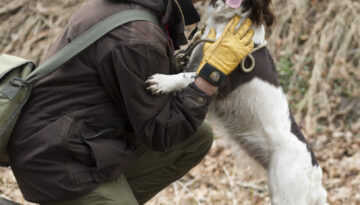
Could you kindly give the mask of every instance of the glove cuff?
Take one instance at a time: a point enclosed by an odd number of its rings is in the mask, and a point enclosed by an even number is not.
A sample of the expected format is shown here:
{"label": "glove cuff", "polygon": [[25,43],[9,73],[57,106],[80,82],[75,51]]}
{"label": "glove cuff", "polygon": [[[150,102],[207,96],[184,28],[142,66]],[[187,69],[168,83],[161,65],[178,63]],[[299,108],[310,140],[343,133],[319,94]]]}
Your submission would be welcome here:
{"label": "glove cuff", "polygon": [[226,75],[222,72],[217,69],[211,65],[207,63],[200,69],[200,70],[198,74],[200,76],[210,83],[211,84],[215,86],[220,87],[223,83],[225,79]]}

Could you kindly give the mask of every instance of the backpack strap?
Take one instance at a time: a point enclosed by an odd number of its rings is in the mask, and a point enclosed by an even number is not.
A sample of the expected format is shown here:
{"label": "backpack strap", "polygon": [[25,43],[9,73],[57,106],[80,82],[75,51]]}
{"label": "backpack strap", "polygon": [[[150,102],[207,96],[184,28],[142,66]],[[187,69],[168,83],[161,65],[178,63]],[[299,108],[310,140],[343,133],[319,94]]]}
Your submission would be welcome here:
{"label": "backpack strap", "polygon": [[128,10],[125,10],[106,18],[93,26],[87,31],[68,44],[63,48],[57,52],[51,57],[36,69],[25,79],[25,83],[30,85],[47,76],[58,69],[62,65],[76,55],[85,49],[106,34],[112,30],[126,23],[133,21],[148,21],[152,23],[161,27],[161,25],[157,17],[148,11],[144,10],[136,9],[132,9]]}

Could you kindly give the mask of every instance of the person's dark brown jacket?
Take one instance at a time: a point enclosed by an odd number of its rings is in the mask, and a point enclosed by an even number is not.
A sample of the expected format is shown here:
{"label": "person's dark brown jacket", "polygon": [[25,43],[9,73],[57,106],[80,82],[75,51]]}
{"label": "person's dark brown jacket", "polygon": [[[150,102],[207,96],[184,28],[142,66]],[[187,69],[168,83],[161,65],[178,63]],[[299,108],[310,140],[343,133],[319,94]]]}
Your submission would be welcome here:
{"label": "person's dark brown jacket", "polygon": [[[125,4],[108,0],[92,0],[74,14],[62,34],[49,53],[50,56],[101,20],[122,10],[131,8],[148,9],[160,18],[165,25],[161,28],[145,21],[132,22],[117,28],[65,64],[60,69],[36,84],[29,100],[15,128],[9,147],[11,166],[25,199],[32,202],[42,203],[68,199],[88,193],[101,183],[112,180],[118,176],[134,162],[137,143],[143,143],[153,150],[164,151],[182,142],[194,133],[205,117],[210,99],[193,84],[180,93],[154,96],[146,88],[145,80],[154,73],[173,73],[175,69],[172,56],[174,48],[185,42],[183,34],[184,24],[179,9],[173,0],[127,0]],[[167,35],[168,30],[172,39]]]}

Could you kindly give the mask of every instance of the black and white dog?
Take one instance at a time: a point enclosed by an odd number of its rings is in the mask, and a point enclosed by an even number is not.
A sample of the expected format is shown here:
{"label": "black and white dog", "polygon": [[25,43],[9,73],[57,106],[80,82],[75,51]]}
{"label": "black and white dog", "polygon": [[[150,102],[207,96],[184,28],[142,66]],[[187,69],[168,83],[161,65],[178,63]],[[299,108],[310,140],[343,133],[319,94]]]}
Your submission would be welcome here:
{"label": "black and white dog", "polygon": [[[282,89],[279,85],[275,66],[266,47],[265,32],[264,24],[271,24],[273,16],[269,8],[270,0],[232,0],[232,4],[242,4],[235,8],[228,2],[231,0],[212,0],[208,6],[207,13],[206,28],[202,36],[206,37],[210,28],[215,28],[218,38],[229,20],[236,14],[245,18],[251,18],[253,22],[252,28],[255,32],[253,39],[255,45],[262,47],[251,54],[255,62],[255,68],[250,72],[244,72],[240,67],[228,76],[227,81],[209,107],[209,114],[214,116],[219,120],[230,137],[240,145],[267,170],[272,205],[326,205],[326,192],[322,185],[322,171],[318,164],[312,151],[290,113],[287,101]],[[155,94],[167,93],[183,89],[190,83],[194,81],[196,75],[193,71],[171,75],[155,74],[148,79],[149,89]],[[202,56],[202,46],[198,46],[192,54],[188,67],[194,71],[199,64]],[[247,57],[243,67],[250,67],[252,63]]]}

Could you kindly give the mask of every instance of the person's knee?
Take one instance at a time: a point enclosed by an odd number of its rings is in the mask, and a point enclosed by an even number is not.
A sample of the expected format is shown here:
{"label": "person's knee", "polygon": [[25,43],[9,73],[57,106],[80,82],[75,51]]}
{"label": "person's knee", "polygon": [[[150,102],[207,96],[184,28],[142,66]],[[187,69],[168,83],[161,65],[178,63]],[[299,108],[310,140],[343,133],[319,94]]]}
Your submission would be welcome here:
{"label": "person's knee", "polygon": [[195,142],[196,146],[196,151],[200,153],[203,153],[204,156],[208,153],[213,143],[214,135],[212,127],[206,122],[204,122],[198,129],[196,133],[195,132],[196,138]]}

